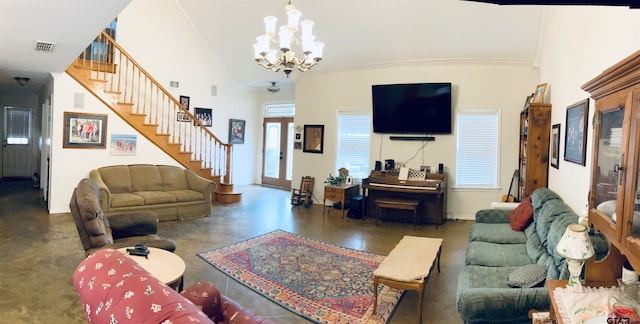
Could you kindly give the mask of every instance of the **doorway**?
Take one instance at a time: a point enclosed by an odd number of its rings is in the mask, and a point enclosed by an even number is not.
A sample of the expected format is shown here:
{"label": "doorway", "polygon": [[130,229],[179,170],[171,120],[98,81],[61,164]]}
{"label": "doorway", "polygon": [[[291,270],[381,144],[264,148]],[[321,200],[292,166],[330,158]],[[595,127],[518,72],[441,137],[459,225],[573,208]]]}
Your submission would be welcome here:
{"label": "doorway", "polygon": [[263,137],[264,141],[263,146],[263,158],[262,185],[277,187],[287,189],[291,188],[292,173],[293,141],[294,128],[293,117],[271,117],[269,118],[264,118],[263,130],[264,132]]}
{"label": "doorway", "polygon": [[31,107],[3,106],[3,112],[4,128],[2,143],[2,177],[14,177],[31,178],[32,156],[31,152],[33,143],[32,136],[32,122],[33,110]]}

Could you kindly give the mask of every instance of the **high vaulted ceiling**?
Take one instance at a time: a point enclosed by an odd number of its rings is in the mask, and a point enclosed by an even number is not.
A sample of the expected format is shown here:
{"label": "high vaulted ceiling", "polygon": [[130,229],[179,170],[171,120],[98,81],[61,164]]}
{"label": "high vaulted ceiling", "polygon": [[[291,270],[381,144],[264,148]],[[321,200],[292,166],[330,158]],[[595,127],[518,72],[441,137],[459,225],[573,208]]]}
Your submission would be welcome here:
{"label": "high vaulted ceiling", "polygon": [[[509,61],[535,66],[540,38],[540,28],[544,7],[532,5],[518,6],[504,6],[486,3],[454,0],[292,0],[293,4],[302,12],[302,18],[315,21],[314,32],[318,40],[325,43],[324,59],[308,73],[362,68],[391,64],[419,64],[424,62],[458,60],[481,61]],[[131,0],[0,0],[0,91],[28,91],[42,82],[50,72],[63,72],[72,61],[110,21],[120,13]],[[263,33],[263,16],[274,15],[282,22],[286,17],[284,7],[288,0],[173,0],[221,60],[239,86],[266,87],[272,81],[291,84],[295,78],[287,79],[283,72],[272,72],[258,66],[254,60],[252,46],[257,36]],[[53,53],[35,52],[34,45],[36,41],[55,42]],[[17,76],[32,78],[32,82],[23,87],[18,86],[13,77]]]}
{"label": "high vaulted ceiling", "polygon": [[[533,65],[536,58],[542,7],[530,6],[500,6],[492,4],[452,0],[292,0],[292,4],[303,13],[301,19],[309,19],[315,22],[313,29],[316,39],[325,43],[323,59],[310,73],[333,70],[349,69],[386,64],[416,63],[435,60],[506,60],[523,62]],[[258,66],[254,61],[253,44],[257,36],[264,33],[263,17],[270,15],[278,17],[278,27],[286,20],[285,6],[288,0],[177,0],[188,17],[241,85],[266,86],[269,81],[287,81],[283,72],[275,73]]]}

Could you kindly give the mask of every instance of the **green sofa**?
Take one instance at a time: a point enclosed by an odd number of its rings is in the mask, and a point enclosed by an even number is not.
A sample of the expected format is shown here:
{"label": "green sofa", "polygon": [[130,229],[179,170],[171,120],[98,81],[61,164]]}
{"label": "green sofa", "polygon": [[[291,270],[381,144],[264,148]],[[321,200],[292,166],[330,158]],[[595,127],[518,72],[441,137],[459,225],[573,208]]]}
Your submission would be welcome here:
{"label": "green sofa", "polygon": [[118,165],[102,167],[90,171],[89,177],[96,182],[100,192],[100,206],[105,215],[109,216],[115,214],[128,213],[138,211],[151,211],[157,214],[159,221],[186,219],[209,216],[212,208],[212,196],[216,189],[216,182],[203,178],[190,170],[175,166],[142,164],[134,164],[130,165]]}
{"label": "green sofa", "polygon": [[[527,314],[530,309],[550,310],[550,300],[544,282],[531,288],[514,288],[507,283],[507,278],[515,270],[531,264],[546,265],[546,279],[567,279],[569,275],[565,259],[555,252],[555,248],[569,223],[578,223],[578,215],[554,192],[546,188],[540,188],[533,192],[531,199],[533,210],[533,221],[522,231],[514,231],[511,227],[508,215],[510,210],[490,209],[481,210],[476,213],[476,223],[471,226],[469,237],[470,242],[466,252],[465,266],[458,276],[456,299],[458,312],[465,323],[532,323]],[[606,255],[607,245],[603,235],[591,235],[597,255]]]}

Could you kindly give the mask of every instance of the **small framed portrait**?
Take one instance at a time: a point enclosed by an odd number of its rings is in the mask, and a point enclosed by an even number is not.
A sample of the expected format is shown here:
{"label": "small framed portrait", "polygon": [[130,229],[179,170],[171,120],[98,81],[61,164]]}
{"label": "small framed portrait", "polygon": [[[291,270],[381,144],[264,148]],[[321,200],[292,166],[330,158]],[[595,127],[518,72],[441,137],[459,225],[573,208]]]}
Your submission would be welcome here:
{"label": "small framed portrait", "polygon": [[245,137],[245,124],[246,124],[245,120],[233,119],[229,119],[229,144],[243,144]]}
{"label": "small framed portrait", "polygon": [[587,126],[589,99],[587,98],[567,107],[566,116],[565,145],[564,156],[564,160],[582,165],[584,166],[586,162],[586,156]]}
{"label": "small framed portrait", "polygon": [[179,98],[180,103],[183,107],[184,109],[189,110],[190,101],[190,97],[181,95]]}
{"label": "small framed portrait", "polygon": [[547,83],[542,83],[544,84],[539,84],[536,88],[532,102],[535,103],[544,103],[545,94],[547,89]]}
{"label": "small framed portrait", "polygon": [[551,166],[557,169],[559,169],[559,161],[560,139],[560,124],[556,124],[552,126],[551,135],[551,155],[550,162]]}
{"label": "small framed portrait", "polygon": [[208,127],[212,126],[212,109],[208,108],[195,108],[195,115],[199,122]]}
{"label": "small framed portrait", "polygon": [[106,149],[106,141],[107,123],[108,115],[84,113],[64,112],[64,135],[63,148],[93,148]]}
{"label": "small framed portrait", "polygon": [[177,121],[182,122],[189,122],[191,119],[189,115],[189,114],[179,111],[177,113]]}

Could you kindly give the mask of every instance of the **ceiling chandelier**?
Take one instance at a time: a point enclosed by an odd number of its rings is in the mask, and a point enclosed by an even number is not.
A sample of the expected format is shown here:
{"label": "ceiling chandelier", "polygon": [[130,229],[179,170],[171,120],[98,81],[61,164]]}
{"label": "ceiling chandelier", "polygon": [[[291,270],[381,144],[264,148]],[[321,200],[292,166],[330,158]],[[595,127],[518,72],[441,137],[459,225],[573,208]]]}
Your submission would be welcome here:
{"label": "ceiling chandelier", "polygon": [[[287,24],[280,27],[277,35],[279,39],[276,39],[276,26],[277,18],[273,16],[268,16],[264,18],[265,28],[265,35],[257,36],[257,42],[253,45],[256,62],[261,66],[275,72],[283,70],[288,78],[294,68],[302,72],[307,71],[317,64],[322,58],[322,54],[324,43],[314,41],[316,37],[312,35],[313,21],[309,20],[300,21],[301,12],[294,7],[289,0],[285,8],[288,18]],[[296,57],[292,47],[293,43],[302,46],[303,58]],[[277,50],[270,47],[270,43],[279,44],[280,54]],[[301,35],[297,38],[298,26],[301,25]]]}

